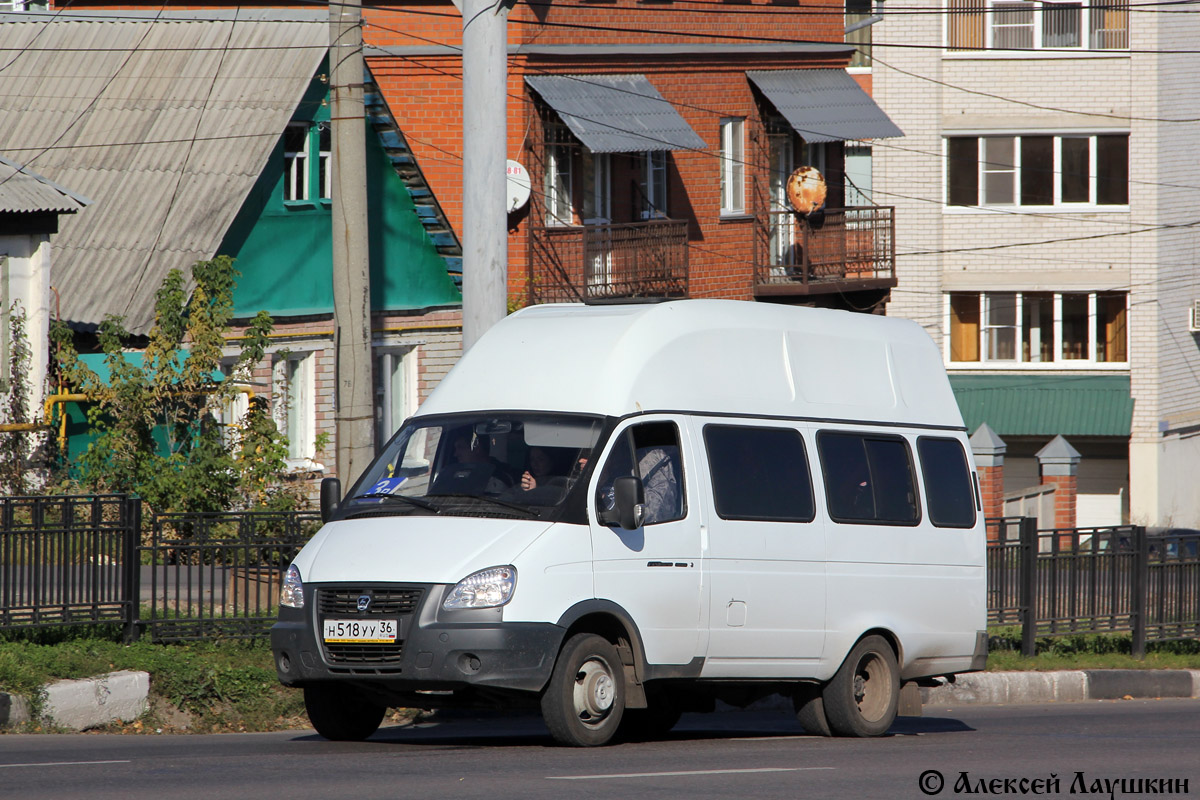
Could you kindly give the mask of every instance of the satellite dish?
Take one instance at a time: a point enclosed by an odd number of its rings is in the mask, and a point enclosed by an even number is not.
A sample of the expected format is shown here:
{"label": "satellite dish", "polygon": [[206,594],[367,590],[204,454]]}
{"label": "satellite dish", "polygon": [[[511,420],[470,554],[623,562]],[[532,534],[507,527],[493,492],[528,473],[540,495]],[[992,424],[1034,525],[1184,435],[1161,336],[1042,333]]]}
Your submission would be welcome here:
{"label": "satellite dish", "polygon": [[824,178],[816,168],[811,166],[800,166],[789,177],[786,184],[786,193],[788,201],[794,211],[802,215],[807,215],[825,206],[827,191],[827,186]]}
{"label": "satellite dish", "polygon": [[507,212],[512,213],[525,205],[529,200],[531,189],[531,183],[529,175],[525,168],[518,161],[507,159],[506,181]]}

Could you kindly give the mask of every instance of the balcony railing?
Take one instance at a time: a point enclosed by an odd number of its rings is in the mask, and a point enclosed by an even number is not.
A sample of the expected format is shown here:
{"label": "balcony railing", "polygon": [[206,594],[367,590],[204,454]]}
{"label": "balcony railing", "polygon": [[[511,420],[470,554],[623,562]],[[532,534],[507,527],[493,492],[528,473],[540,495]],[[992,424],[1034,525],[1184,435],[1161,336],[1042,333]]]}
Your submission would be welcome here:
{"label": "balcony railing", "polygon": [[756,269],[756,295],[805,294],[887,288],[896,286],[894,269],[895,251],[893,207],[858,207],[826,210],[823,222],[818,228],[788,211],[773,211],[768,214],[765,234],[757,240]]}
{"label": "balcony railing", "polygon": [[687,221],[651,220],[642,222],[613,224],[598,224],[559,228],[535,226],[531,233],[532,300],[538,303],[573,301],[596,302],[636,298],[679,298],[688,295],[688,270]]}

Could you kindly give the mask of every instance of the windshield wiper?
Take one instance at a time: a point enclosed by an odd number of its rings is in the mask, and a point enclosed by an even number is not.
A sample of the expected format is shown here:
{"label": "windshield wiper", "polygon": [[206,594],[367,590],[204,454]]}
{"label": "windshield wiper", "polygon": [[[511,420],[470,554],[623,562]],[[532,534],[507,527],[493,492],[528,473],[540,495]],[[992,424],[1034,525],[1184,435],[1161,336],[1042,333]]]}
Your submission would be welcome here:
{"label": "windshield wiper", "polygon": [[367,493],[354,496],[351,500],[366,499],[386,499],[403,501],[423,509],[428,510],[436,514],[441,514],[441,508],[435,504],[424,499],[412,496],[396,494],[391,494],[383,492],[377,492],[373,493]]}
{"label": "windshield wiper", "polygon": [[450,495],[443,495],[449,497],[459,497],[487,502],[540,519],[541,513],[534,508],[516,503],[488,496],[467,494],[454,494]]}

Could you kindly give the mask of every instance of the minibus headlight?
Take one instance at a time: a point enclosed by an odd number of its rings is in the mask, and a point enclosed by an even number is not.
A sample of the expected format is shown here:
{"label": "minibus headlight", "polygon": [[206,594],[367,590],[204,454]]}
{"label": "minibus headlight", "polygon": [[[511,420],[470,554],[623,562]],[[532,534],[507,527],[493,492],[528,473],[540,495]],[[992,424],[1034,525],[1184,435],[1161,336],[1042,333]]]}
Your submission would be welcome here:
{"label": "minibus headlight", "polygon": [[516,571],[513,566],[491,568],[479,571],[461,580],[452,588],[443,605],[446,610],[499,607],[510,600],[515,589]]}
{"label": "minibus headlight", "polygon": [[303,585],[299,570],[295,565],[290,565],[287,571],[281,588],[280,601],[281,606],[300,609],[304,607]]}

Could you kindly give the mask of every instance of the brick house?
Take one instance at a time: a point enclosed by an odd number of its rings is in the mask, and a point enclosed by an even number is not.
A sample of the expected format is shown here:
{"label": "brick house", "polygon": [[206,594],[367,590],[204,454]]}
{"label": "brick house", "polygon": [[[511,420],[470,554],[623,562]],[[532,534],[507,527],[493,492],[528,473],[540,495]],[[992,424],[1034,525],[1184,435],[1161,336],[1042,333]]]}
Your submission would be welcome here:
{"label": "brick house", "polygon": [[[902,147],[875,147],[875,200],[895,205],[905,232],[887,313],[917,319],[941,345],[964,416],[973,431],[984,423],[1005,442],[1004,489],[1012,504],[1047,482],[1046,449],[1059,434],[1077,455],[1078,523],[1200,526],[1200,501],[1193,476],[1200,461],[1200,351],[1191,310],[1200,293],[1195,261],[1194,203],[1200,165],[1191,150],[1196,142],[1200,21],[1194,14],[1146,13],[1121,0],[1093,4],[953,1],[947,14],[891,14],[875,29],[874,97],[907,133]],[[916,47],[878,47],[880,42],[910,44]]]}
{"label": "brick house", "polygon": [[[530,203],[510,216],[508,289],[511,303],[677,297],[720,297],[865,308],[878,303],[893,284],[894,219],[890,208],[847,208],[847,141],[902,135],[845,70],[854,49],[844,43],[845,11],[840,2],[797,9],[774,3],[725,4],[618,0],[579,4],[519,4],[509,13],[507,153],[529,173],[532,189]],[[461,16],[450,2],[420,5],[370,5],[363,10],[367,62],[455,230],[461,230]],[[794,167],[816,165],[826,176],[829,192],[823,227],[809,226],[785,209],[782,186]],[[862,175],[861,152],[853,152],[851,165]]]}

